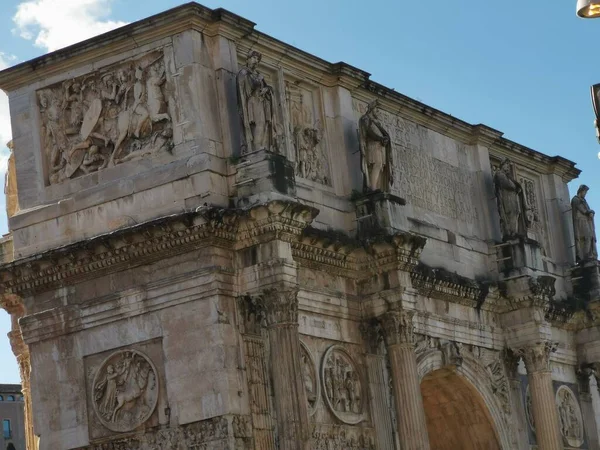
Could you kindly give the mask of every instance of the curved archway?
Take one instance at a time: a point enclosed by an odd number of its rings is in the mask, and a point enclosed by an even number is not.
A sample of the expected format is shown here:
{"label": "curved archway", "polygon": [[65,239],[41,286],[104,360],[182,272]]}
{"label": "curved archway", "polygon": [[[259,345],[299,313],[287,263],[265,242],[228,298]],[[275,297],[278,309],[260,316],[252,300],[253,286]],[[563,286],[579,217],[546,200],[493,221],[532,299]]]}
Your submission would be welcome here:
{"label": "curved archway", "polygon": [[454,449],[469,450],[501,450],[497,435],[494,428],[491,417],[481,397],[475,388],[455,371],[447,369],[439,369],[427,375],[421,382],[421,389],[427,421],[431,450],[450,450]]}
{"label": "curved archway", "polygon": [[[439,377],[442,390],[437,392],[442,392],[449,387],[453,389],[460,388],[465,402],[469,401],[477,406],[471,415],[478,420],[485,417],[494,437],[491,445],[470,447],[452,446],[439,447],[439,449],[452,449],[456,448],[475,449],[493,449],[510,450],[515,448],[505,410],[492,390],[490,381],[482,370],[477,360],[464,357],[458,366],[448,364],[442,351],[438,349],[430,349],[418,354],[418,371],[421,383],[424,404],[428,421],[430,412],[426,410],[431,406],[426,404],[424,389],[432,389],[436,387],[432,381],[431,386],[423,383]],[[448,425],[450,430],[456,433],[466,433],[466,427],[462,421],[459,426],[455,427]],[[430,440],[434,435],[439,434],[438,430],[429,430]],[[463,414],[461,405],[456,415],[460,418]],[[432,442],[431,450],[438,450]],[[452,406],[446,406],[446,411],[450,411]],[[474,428],[479,429],[486,427],[482,425]],[[448,377],[447,381],[442,379]]]}

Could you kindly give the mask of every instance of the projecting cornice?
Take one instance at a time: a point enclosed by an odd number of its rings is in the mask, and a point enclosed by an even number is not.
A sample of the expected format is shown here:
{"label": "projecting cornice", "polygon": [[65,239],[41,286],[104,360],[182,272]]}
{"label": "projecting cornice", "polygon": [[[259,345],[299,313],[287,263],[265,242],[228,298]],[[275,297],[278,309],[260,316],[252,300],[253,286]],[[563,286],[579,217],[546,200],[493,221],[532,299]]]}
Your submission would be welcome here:
{"label": "projecting cornice", "polygon": [[211,245],[236,250],[274,239],[280,239],[285,241],[296,240],[319,212],[314,208],[290,201],[272,201],[243,209],[228,209],[213,207],[200,207],[195,210],[150,221],[22,259],[0,266],[0,294],[30,295],[106,274],[143,265]]}

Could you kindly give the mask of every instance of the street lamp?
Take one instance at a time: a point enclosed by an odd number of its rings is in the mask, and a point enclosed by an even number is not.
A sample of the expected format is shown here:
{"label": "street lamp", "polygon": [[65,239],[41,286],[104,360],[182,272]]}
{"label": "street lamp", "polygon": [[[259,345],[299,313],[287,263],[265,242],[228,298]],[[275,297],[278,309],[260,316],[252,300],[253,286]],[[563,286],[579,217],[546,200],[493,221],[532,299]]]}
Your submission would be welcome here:
{"label": "street lamp", "polygon": [[[578,17],[585,18],[600,18],[600,0],[577,0],[576,12]],[[595,119],[594,123],[596,130],[596,136],[600,144],[600,84],[596,84],[591,87],[591,97],[595,115]],[[600,152],[598,155],[600,159]]]}
{"label": "street lamp", "polygon": [[577,5],[576,12],[579,17],[584,18],[596,18],[600,17],[600,0],[578,0]]}

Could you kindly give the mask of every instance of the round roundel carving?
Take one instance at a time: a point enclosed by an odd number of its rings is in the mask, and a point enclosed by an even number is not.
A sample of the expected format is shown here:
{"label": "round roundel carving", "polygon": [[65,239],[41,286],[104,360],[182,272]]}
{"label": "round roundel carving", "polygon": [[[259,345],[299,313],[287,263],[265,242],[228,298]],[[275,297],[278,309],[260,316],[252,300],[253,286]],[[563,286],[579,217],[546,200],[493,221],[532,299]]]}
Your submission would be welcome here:
{"label": "round roundel carving", "polygon": [[101,423],[110,430],[118,432],[124,432],[133,430],[148,420],[156,408],[159,388],[158,375],[155,366],[147,356],[137,350],[123,350],[112,354],[104,360],[94,378],[93,385],[92,401],[94,410]]}
{"label": "round roundel carving", "polygon": [[321,370],[321,377],[323,385],[324,397],[327,404],[332,413],[341,421],[348,424],[356,424],[360,422],[364,419],[364,406],[365,400],[363,383],[356,364],[348,352],[342,346],[334,345],[328,349],[323,358]]}
{"label": "round roundel carving", "polygon": [[301,344],[301,349],[302,377],[306,392],[308,411],[311,416],[316,412],[320,393],[320,386],[318,378],[318,373],[316,365],[308,348],[302,341]]}
{"label": "round roundel carving", "polygon": [[584,432],[582,414],[574,393],[569,387],[563,385],[558,388],[555,398],[559,414],[561,433],[565,442],[568,446],[577,448],[582,446],[584,442]]}

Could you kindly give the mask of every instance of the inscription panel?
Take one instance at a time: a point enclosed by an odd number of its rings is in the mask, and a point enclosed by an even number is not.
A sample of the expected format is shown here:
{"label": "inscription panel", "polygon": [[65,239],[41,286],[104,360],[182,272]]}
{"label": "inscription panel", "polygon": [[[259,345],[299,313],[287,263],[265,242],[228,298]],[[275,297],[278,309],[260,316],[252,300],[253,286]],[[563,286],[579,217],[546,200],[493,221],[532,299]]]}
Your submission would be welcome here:
{"label": "inscription panel", "polygon": [[471,174],[467,171],[430,156],[423,152],[405,148],[395,147],[395,155],[398,161],[399,180],[398,187],[399,195],[405,198],[412,205],[449,218],[461,220],[470,223],[477,222],[477,212],[474,206],[476,201],[474,192],[475,186]]}

